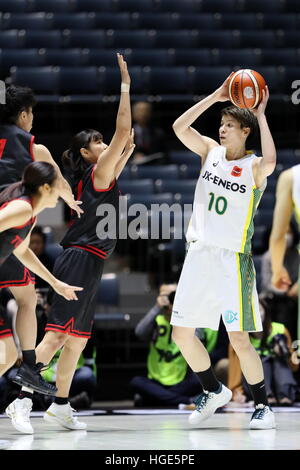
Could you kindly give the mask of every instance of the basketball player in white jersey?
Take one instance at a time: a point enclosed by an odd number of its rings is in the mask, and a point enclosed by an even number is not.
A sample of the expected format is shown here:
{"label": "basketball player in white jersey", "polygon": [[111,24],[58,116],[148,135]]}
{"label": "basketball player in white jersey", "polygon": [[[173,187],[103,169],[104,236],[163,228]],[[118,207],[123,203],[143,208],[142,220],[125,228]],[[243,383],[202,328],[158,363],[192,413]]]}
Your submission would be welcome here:
{"label": "basketball player in white jersey", "polygon": [[[275,427],[274,415],[268,404],[265,388],[262,362],[250,342],[248,332],[262,330],[255,280],[255,272],[251,255],[251,238],[253,234],[253,218],[260,199],[266,186],[266,179],[274,170],[276,163],[276,151],[265,115],[265,110],[269,96],[267,86],[263,92],[263,98],[258,108],[251,112],[233,106],[223,109],[219,132],[220,144],[214,140],[197,132],[191,125],[206,110],[215,103],[229,100],[227,79],[221,87],[188,110],[175,121],[173,127],[176,134],[186,147],[200,156],[202,167],[195,191],[193,212],[186,236],[189,246],[175,297],[171,321],[173,328],[173,338],[192,369],[198,376],[204,391],[195,401],[196,409],[190,416],[190,424],[197,425],[209,417],[220,407],[229,402],[232,396],[232,392],[217,380],[212,369],[208,353],[195,334],[195,328],[208,328],[218,330],[221,315],[226,327],[230,341],[239,358],[242,371],[254,398],[255,408],[250,425],[251,429],[267,429]],[[246,152],[246,140],[257,124],[260,130],[262,157]]]}
{"label": "basketball player in white jersey", "polygon": [[[286,250],[286,236],[288,232],[293,211],[299,228],[300,228],[300,163],[281,173],[277,183],[276,194],[276,201],[273,218],[272,230],[270,240],[270,248],[272,268],[272,282],[275,287],[282,290],[292,296],[298,296],[299,282],[298,285],[291,286],[291,280],[287,270],[284,266],[284,258]],[[300,339],[300,305],[298,301],[298,315],[297,338]]]}

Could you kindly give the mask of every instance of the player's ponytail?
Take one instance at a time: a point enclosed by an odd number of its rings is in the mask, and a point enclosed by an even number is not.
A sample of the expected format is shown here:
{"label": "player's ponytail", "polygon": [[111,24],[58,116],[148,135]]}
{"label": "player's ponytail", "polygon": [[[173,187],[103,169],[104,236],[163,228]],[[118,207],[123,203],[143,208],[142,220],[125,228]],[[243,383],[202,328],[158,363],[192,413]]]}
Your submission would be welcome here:
{"label": "player's ponytail", "polygon": [[45,184],[52,186],[55,181],[57,177],[57,173],[54,166],[52,164],[45,162],[33,162],[26,167],[24,171],[22,180],[8,186],[5,190],[1,192],[0,197],[0,206],[5,203],[18,198],[25,196],[31,197],[37,194],[39,187]]}

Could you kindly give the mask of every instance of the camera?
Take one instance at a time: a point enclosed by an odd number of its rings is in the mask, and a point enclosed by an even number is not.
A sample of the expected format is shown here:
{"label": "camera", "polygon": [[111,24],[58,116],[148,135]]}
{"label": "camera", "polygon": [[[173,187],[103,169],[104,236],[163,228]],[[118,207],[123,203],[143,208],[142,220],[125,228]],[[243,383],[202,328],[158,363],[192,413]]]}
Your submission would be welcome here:
{"label": "camera", "polygon": [[290,352],[287,345],[287,339],[285,335],[281,334],[276,334],[273,338],[270,344],[270,345],[276,356],[287,359],[290,357]]}

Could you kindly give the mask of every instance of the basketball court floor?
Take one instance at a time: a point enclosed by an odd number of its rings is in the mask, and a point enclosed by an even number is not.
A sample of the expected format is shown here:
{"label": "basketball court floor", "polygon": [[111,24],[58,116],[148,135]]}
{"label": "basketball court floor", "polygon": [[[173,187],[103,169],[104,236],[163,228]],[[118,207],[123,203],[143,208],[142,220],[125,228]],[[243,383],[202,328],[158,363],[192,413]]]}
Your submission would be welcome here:
{"label": "basketball court floor", "polygon": [[35,431],[35,435],[23,435],[17,432],[12,426],[9,419],[4,415],[0,415],[0,440],[6,440],[6,450],[98,450],[117,451],[132,450],[239,450],[300,450],[300,408],[278,408],[274,410],[276,414],[277,429],[262,431],[249,430],[248,426],[252,411],[251,409],[236,408],[226,410],[216,414],[199,428],[191,428],[188,423],[188,411],[170,410],[115,410],[108,412],[101,410],[96,410],[78,413],[81,420],[88,424],[88,431],[70,431],[50,425],[43,420],[41,412],[32,413],[32,424]]}

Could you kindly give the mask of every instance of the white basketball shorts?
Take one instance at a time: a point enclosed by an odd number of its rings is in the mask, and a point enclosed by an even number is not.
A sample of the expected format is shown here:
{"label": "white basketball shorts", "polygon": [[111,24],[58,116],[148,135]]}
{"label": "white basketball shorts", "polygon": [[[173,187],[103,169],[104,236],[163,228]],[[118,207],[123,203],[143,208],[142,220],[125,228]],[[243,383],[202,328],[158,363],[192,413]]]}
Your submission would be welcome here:
{"label": "white basketball shorts", "polygon": [[197,328],[208,328],[218,331],[221,315],[227,331],[246,331],[251,332],[262,331],[262,325],[257,294],[255,269],[251,255],[234,252],[226,249],[203,244],[200,240],[190,243],[181,274],[174,301],[171,324],[177,326]]}

